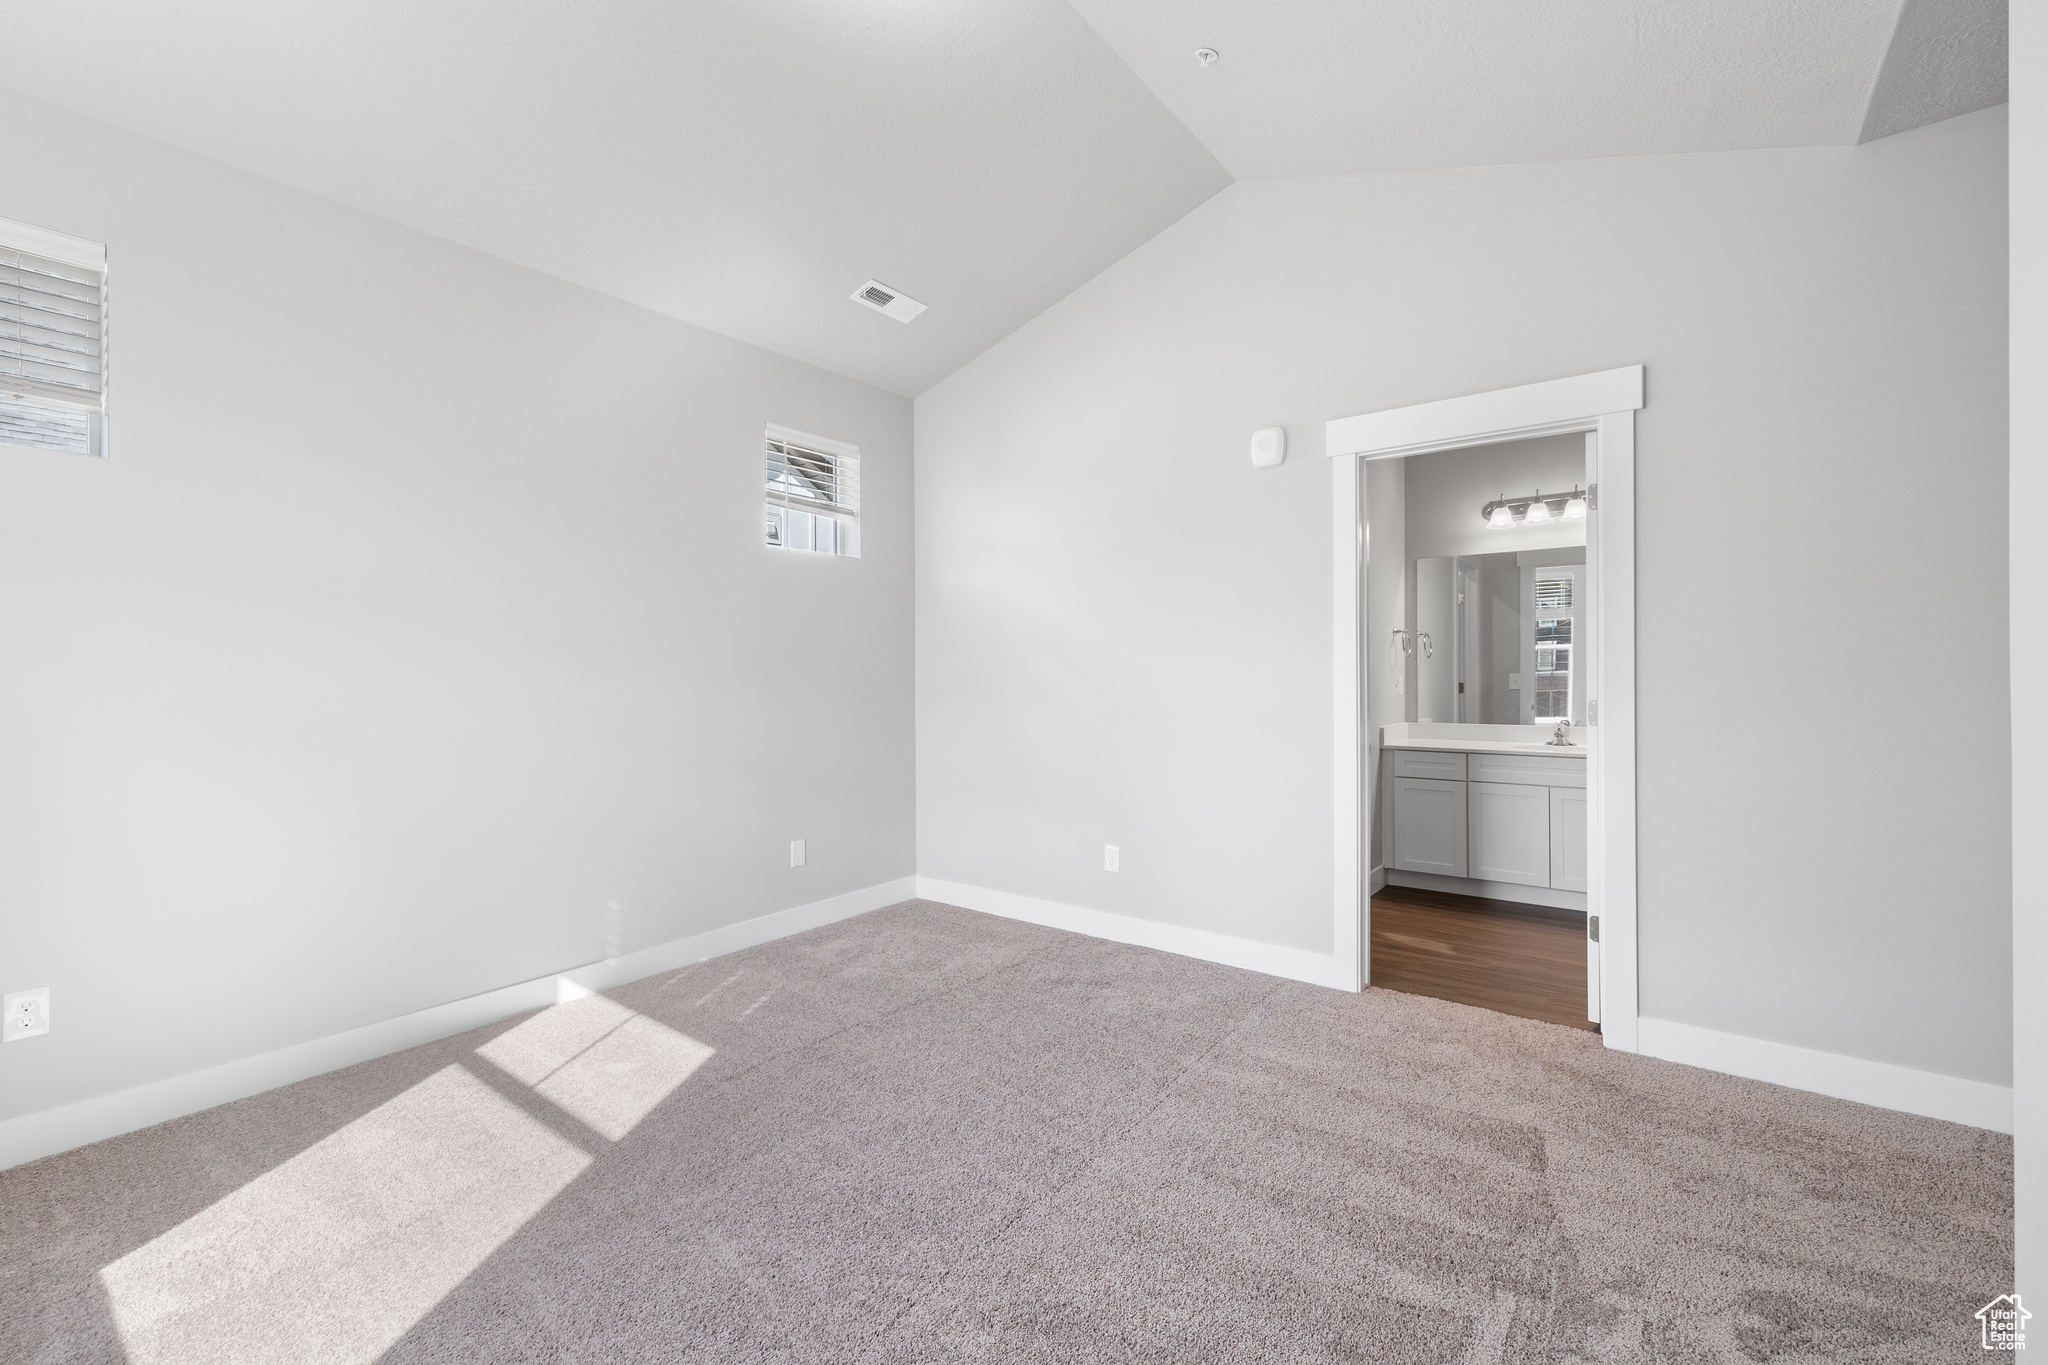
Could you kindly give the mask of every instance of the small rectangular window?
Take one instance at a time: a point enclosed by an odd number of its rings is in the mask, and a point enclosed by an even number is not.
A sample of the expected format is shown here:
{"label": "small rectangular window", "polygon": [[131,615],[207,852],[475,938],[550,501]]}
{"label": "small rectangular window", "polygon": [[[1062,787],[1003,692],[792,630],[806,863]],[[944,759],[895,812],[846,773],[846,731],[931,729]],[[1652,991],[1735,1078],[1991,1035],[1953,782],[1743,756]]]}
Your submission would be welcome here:
{"label": "small rectangular window", "polygon": [[1533,720],[1540,725],[1571,719],[1574,679],[1573,655],[1574,593],[1577,570],[1570,568],[1546,568],[1537,570],[1533,582],[1535,665]]}
{"label": "small rectangular window", "polygon": [[1555,569],[1538,574],[1534,586],[1535,607],[1539,610],[1568,610],[1572,608],[1575,576],[1571,570]]}
{"label": "small rectangular window", "polygon": [[767,428],[765,446],[765,543],[772,547],[854,557],[859,556],[859,447],[772,425]]}
{"label": "small rectangular window", "polygon": [[28,225],[0,219],[0,443],[92,455],[105,454],[107,355],[106,251],[103,246]]}

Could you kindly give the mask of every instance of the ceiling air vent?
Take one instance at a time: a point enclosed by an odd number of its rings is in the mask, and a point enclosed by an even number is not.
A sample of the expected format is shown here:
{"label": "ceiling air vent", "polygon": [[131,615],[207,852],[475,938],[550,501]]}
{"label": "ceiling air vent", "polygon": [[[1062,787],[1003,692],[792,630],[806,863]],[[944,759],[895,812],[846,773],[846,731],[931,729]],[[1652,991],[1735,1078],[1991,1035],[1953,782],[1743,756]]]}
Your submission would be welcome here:
{"label": "ceiling air vent", "polygon": [[853,300],[878,311],[900,322],[908,323],[924,311],[927,306],[871,279],[851,296]]}

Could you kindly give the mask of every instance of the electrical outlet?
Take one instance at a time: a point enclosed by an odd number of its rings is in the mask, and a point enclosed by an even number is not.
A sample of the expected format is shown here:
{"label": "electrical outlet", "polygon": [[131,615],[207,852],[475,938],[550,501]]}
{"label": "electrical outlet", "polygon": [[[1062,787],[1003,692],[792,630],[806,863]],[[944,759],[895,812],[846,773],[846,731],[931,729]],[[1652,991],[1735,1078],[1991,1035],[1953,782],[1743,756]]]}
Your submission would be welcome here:
{"label": "electrical outlet", "polygon": [[804,866],[806,862],[806,841],[802,839],[791,840],[789,847],[789,866],[793,868]]}
{"label": "electrical outlet", "polygon": [[1118,845],[1104,845],[1104,871],[1113,873],[1120,871],[1120,849]]}
{"label": "electrical outlet", "polygon": [[12,1042],[48,1033],[50,1025],[50,990],[46,987],[10,993],[0,998],[0,1011],[4,1011],[4,1026],[0,1026],[0,1042]]}

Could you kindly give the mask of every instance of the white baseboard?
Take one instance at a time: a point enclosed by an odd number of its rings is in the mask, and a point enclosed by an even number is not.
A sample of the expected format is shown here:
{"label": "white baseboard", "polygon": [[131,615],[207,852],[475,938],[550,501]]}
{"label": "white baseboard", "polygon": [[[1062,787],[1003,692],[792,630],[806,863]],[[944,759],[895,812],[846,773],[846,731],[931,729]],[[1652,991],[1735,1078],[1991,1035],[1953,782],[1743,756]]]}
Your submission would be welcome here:
{"label": "white baseboard", "polygon": [[1368,886],[1368,895],[1375,894],[1384,889],[1388,883],[1388,874],[1384,865],[1376,865],[1371,870]]}
{"label": "white baseboard", "polygon": [[905,878],[729,925],[611,959],[600,961],[333,1035],[145,1085],[0,1122],[0,1170],[172,1119],[597,991],[814,928],[912,898],[917,892],[915,877]]}
{"label": "white baseboard", "polygon": [[1587,893],[1461,877],[1395,870],[1384,874],[1384,885],[1403,886],[1582,912],[1588,911]]}
{"label": "white baseboard", "polygon": [[[1335,957],[927,877],[908,877],[760,917],[311,1041],[131,1089],[0,1122],[0,1170],[588,994],[918,897],[1050,927],[1340,989],[1351,988]],[[1641,1053],[1711,1070],[2006,1133],[2013,1131],[2013,1092],[2005,1087],[1645,1017],[1639,1020]]]}
{"label": "white baseboard", "polygon": [[[1645,1055],[1848,1100],[2008,1133],[2013,1127],[2013,1095],[2009,1088],[1662,1020],[1639,1018],[1639,1050]],[[917,878],[917,896],[1001,916],[1340,989],[1350,988],[1334,957],[922,876]]]}
{"label": "white baseboard", "polygon": [[1336,957],[995,890],[921,876],[916,879],[920,898],[1117,942],[1152,948],[1193,958],[1348,991],[1354,986]]}
{"label": "white baseboard", "polygon": [[906,876],[885,883],[751,919],[640,950],[617,959],[601,961],[559,975],[593,991],[603,991],[655,974],[764,943],[915,898],[918,878]]}
{"label": "white baseboard", "polygon": [[2013,1130],[2014,1099],[2011,1088],[1643,1016],[1638,1021],[1640,1052],[1645,1055],[1848,1100],[2010,1134]]}

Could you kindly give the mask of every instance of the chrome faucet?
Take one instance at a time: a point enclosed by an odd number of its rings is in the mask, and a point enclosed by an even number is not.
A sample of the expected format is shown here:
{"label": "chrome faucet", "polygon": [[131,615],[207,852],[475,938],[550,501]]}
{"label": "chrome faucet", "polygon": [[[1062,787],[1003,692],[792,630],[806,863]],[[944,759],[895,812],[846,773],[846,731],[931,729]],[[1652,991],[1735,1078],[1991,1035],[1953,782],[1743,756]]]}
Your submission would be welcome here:
{"label": "chrome faucet", "polygon": [[1575,742],[1569,738],[1570,723],[1568,719],[1558,721],[1552,739],[1546,742],[1551,746],[1557,746],[1576,747]]}

